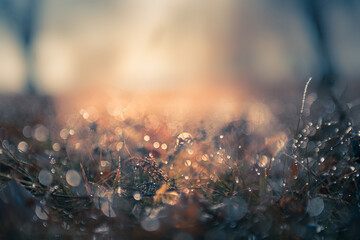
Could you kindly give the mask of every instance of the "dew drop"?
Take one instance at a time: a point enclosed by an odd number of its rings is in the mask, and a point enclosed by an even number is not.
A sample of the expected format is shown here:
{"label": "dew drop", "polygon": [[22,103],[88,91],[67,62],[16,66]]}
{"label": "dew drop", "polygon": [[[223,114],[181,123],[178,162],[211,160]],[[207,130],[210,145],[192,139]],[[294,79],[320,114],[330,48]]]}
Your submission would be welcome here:
{"label": "dew drop", "polygon": [[80,175],[76,170],[72,169],[70,170],[68,170],[66,174],[66,180],[69,185],[73,187],[77,187],[80,183],[81,181],[81,177]]}
{"label": "dew drop", "polygon": [[33,138],[34,138],[38,141],[43,142],[48,140],[49,130],[44,126],[40,124],[36,126],[33,132]]}
{"label": "dew drop", "polygon": [[41,205],[36,205],[35,212],[36,215],[39,219],[44,220],[48,220],[48,212],[45,208],[40,206]]}
{"label": "dew drop", "polygon": [[51,185],[52,181],[53,181],[53,177],[51,173],[47,170],[46,169],[42,169],[39,174],[38,178],[40,183],[45,186],[47,186]]}
{"label": "dew drop", "polygon": [[22,129],[24,130],[22,131],[24,136],[27,138],[30,138],[32,134],[32,128],[30,126],[26,126]]}
{"label": "dew drop", "polygon": [[203,161],[208,161],[209,160],[209,156],[207,154],[203,154],[201,158]]}
{"label": "dew drop", "polygon": [[156,149],[160,147],[160,143],[158,142],[154,142],[153,145],[154,149],[155,147]]}
{"label": "dew drop", "polygon": [[315,217],[315,216],[319,216],[322,212],[324,208],[324,202],[322,198],[320,197],[315,197],[317,198],[310,199],[308,202],[307,211],[311,217],[312,216]]}
{"label": "dew drop", "polygon": [[89,114],[88,112],[84,112],[83,114],[83,118],[86,119],[88,119],[90,115]]}
{"label": "dew drop", "polygon": [[303,141],[302,140],[299,147],[303,149],[305,149],[307,146],[307,142]]}
{"label": "dew drop", "polygon": [[139,192],[135,192],[133,195],[133,198],[138,201],[141,200],[142,197],[140,193]]}
{"label": "dew drop", "polygon": [[311,131],[307,128],[306,128],[302,130],[302,134],[305,136],[308,136],[310,132]]}
{"label": "dew drop", "polygon": [[53,150],[56,151],[60,151],[61,147],[59,143],[54,143],[52,146]]}
{"label": "dew drop", "polygon": [[184,133],[179,134],[176,141],[176,146],[177,148],[181,147],[186,144],[188,145],[192,145],[193,141],[193,138],[191,134],[186,132],[182,132]]}
{"label": "dew drop", "polygon": [[262,155],[260,161],[258,163],[259,167],[265,167],[268,163],[269,158],[265,155]]}
{"label": "dew drop", "polygon": [[145,217],[145,219],[141,221],[141,224],[140,222],[142,228],[147,231],[157,231],[160,227],[160,221],[156,218],[147,217],[146,219]]}
{"label": "dew drop", "polygon": [[146,135],[144,137],[144,141],[149,141],[150,140],[150,136]]}
{"label": "dew drop", "polygon": [[66,140],[68,137],[69,133],[67,129],[62,129],[59,134],[61,139]]}
{"label": "dew drop", "polygon": [[102,225],[101,225],[98,227],[94,229],[94,233],[98,233],[103,234],[109,232],[109,226],[105,223]]}
{"label": "dew drop", "polygon": [[18,148],[17,146],[19,152],[27,152],[28,148],[28,144],[24,141],[22,141],[18,144]]}
{"label": "dew drop", "polygon": [[191,161],[190,160],[186,160],[185,162],[185,166],[190,167],[191,165]]}
{"label": "dew drop", "polygon": [[110,203],[110,201],[105,201],[101,203],[101,210],[105,216],[110,217],[116,217],[116,215]]}

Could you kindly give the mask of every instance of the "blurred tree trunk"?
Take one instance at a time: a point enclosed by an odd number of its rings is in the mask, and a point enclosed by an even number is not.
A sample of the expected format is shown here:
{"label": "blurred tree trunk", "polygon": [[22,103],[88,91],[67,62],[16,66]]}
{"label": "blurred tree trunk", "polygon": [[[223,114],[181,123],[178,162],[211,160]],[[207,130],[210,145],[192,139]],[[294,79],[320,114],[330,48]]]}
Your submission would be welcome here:
{"label": "blurred tree trunk", "polygon": [[[329,37],[326,33],[326,27],[330,28],[332,26],[327,26],[326,23],[324,13],[324,6],[321,4],[327,4],[327,1],[315,0],[304,0],[305,10],[308,15],[309,21],[312,26],[315,43],[318,50],[320,65],[322,67],[320,75],[321,79],[319,83],[318,88],[319,97],[323,97],[328,96],[332,99],[337,109],[339,116],[339,120],[342,122],[347,121],[347,122],[351,121],[349,118],[348,109],[346,105],[341,103],[338,99],[333,88],[338,81],[337,72],[334,66],[331,54],[331,49],[329,41]],[[345,1],[342,3],[351,7],[352,1]]]}
{"label": "blurred tree trunk", "polygon": [[26,67],[26,83],[24,91],[28,94],[32,94],[33,95],[37,93],[37,89],[35,79],[34,69],[33,46],[34,39],[36,35],[37,27],[38,14],[40,6],[41,0],[0,0],[0,12],[3,17],[9,22],[9,24],[17,35],[21,44],[23,48],[24,60]]}
{"label": "blurred tree trunk", "polygon": [[19,34],[21,39],[22,39],[24,51],[26,66],[27,77],[26,82],[25,91],[30,94],[35,94],[37,91],[35,79],[34,68],[33,60],[34,62],[33,51],[33,46],[34,38],[36,34],[37,26],[37,20],[38,16],[37,16],[39,8],[39,0],[33,0],[29,2],[27,7],[24,11],[23,22],[22,27]]}
{"label": "blurred tree trunk", "polygon": [[319,87],[319,90],[323,90],[327,91],[331,90],[334,85],[336,81],[336,72],[332,61],[328,37],[326,34],[326,25],[324,19],[324,9],[322,5],[325,1],[311,0],[304,0],[305,10],[305,14],[307,14],[308,19],[313,32],[314,39],[318,53],[321,69],[320,75],[321,79]]}

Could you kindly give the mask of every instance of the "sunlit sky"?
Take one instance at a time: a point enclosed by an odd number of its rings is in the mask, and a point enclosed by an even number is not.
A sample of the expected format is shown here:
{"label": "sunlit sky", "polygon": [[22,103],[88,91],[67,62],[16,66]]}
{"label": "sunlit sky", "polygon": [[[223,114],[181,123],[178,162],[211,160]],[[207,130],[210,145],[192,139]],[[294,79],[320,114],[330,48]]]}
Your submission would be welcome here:
{"label": "sunlit sky", "polygon": [[[299,1],[267,3],[263,2],[227,0],[171,1],[162,0],[142,1],[137,0],[113,1],[60,1],[50,0],[43,2],[38,18],[39,22],[33,48],[33,59],[38,88],[44,93],[59,93],[95,85],[109,86],[130,90],[159,90],[206,84],[210,81],[215,82],[249,81],[282,82],[290,83],[297,80],[306,81],[308,77],[318,74],[317,54],[313,42],[311,29]],[[328,20],[329,28],[328,34],[332,50],[332,54],[340,73],[347,78],[355,78],[360,75],[358,64],[360,60],[360,32],[355,24],[360,22],[360,8],[358,4],[351,8],[331,0],[324,8]],[[14,29],[4,18],[0,16],[0,92],[20,92],[24,89],[25,65],[22,47]]]}

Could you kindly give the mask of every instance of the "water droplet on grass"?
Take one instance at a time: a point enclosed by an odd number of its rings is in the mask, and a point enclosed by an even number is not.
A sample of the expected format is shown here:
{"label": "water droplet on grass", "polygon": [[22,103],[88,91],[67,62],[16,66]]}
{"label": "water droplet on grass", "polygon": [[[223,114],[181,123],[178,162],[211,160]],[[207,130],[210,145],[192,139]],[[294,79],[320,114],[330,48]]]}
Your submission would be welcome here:
{"label": "water droplet on grass", "polygon": [[34,131],[33,132],[33,138],[34,138],[38,141],[43,142],[48,140],[49,132],[49,130],[44,126],[40,124],[36,126]]}
{"label": "water droplet on grass", "polygon": [[307,211],[310,216],[315,217],[320,215],[324,209],[324,202],[322,198],[320,197],[315,197],[317,198],[310,199],[308,202]]}
{"label": "water droplet on grass", "polygon": [[18,144],[18,148],[17,146],[19,152],[27,152],[28,148],[28,144],[24,141],[22,141]]}
{"label": "water droplet on grass", "polygon": [[309,128],[306,128],[302,130],[302,134],[305,136],[307,136],[311,133],[310,132]]}
{"label": "water droplet on grass", "polygon": [[65,140],[68,138],[69,133],[67,129],[62,129],[59,134],[62,139]]}
{"label": "water droplet on grass", "polygon": [[32,134],[32,128],[29,126],[25,126],[23,129],[23,134],[26,138],[30,138]]}
{"label": "water droplet on grass", "polygon": [[46,169],[42,169],[39,174],[38,178],[40,183],[45,186],[47,186],[51,185],[52,181],[53,181],[53,177],[51,173],[47,170]]}
{"label": "water droplet on grass", "polygon": [[147,217],[146,219],[145,217],[145,219],[141,221],[141,226],[144,230],[149,231],[157,231],[160,227],[160,221],[156,218]]}
{"label": "water droplet on grass", "polygon": [[208,161],[209,160],[209,156],[207,154],[203,154],[205,155],[202,155],[201,159],[204,161]]}
{"label": "water droplet on grass", "polygon": [[110,203],[110,201],[105,201],[101,203],[101,210],[105,216],[106,215],[108,217],[116,217],[116,215]]}
{"label": "water droplet on grass", "polygon": [[156,149],[160,147],[160,143],[158,142],[154,142],[153,145],[154,149],[155,147]]}
{"label": "water droplet on grass", "polygon": [[39,219],[44,220],[48,220],[48,212],[45,208],[38,205],[36,205],[35,212],[36,215]]}
{"label": "water droplet on grass", "polygon": [[66,180],[69,185],[73,187],[75,187],[79,185],[81,181],[81,177],[79,173],[75,170],[71,169],[72,170],[67,171],[66,176]]}
{"label": "water droplet on grass", "polygon": [[60,151],[61,147],[59,143],[54,143],[52,146],[53,150],[56,151]]}
{"label": "water droplet on grass", "polygon": [[193,138],[191,134],[186,132],[182,132],[184,133],[179,134],[176,141],[176,148],[179,148],[183,146],[184,145],[192,145],[193,141]]}
{"label": "water droplet on grass", "polygon": [[102,225],[101,225],[98,227],[94,229],[94,233],[98,233],[103,234],[109,232],[109,227],[106,223]]}
{"label": "water droplet on grass", "polygon": [[146,135],[144,137],[144,141],[149,141],[150,140],[150,136]]}
{"label": "water droplet on grass", "polygon": [[140,193],[139,192],[135,192],[133,195],[133,198],[138,201],[141,200],[142,197]]}

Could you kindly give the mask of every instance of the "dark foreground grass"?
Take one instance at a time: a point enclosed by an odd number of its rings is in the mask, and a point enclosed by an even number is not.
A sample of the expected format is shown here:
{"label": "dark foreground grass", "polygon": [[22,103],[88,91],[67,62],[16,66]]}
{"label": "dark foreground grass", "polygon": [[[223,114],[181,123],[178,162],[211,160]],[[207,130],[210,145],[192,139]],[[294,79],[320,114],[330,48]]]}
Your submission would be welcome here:
{"label": "dark foreground grass", "polygon": [[331,97],[317,97],[313,93],[304,103],[298,128],[290,118],[297,119],[299,115],[290,116],[287,110],[278,115],[284,131],[272,137],[262,137],[252,131],[246,118],[227,124],[214,136],[209,139],[206,129],[199,128],[198,133],[181,132],[171,135],[171,142],[153,142],[144,130],[142,121],[124,121],[116,127],[103,126],[96,121],[82,123],[85,112],[80,113],[83,118],[74,120],[77,124],[74,128],[57,126],[52,109],[48,99],[35,99],[30,110],[21,104],[27,99],[16,100],[21,107],[16,110],[4,105],[0,134],[1,138],[0,157],[0,239],[7,239],[237,239],[359,239],[357,228],[360,224],[359,201],[359,116],[356,103],[346,104]]}

